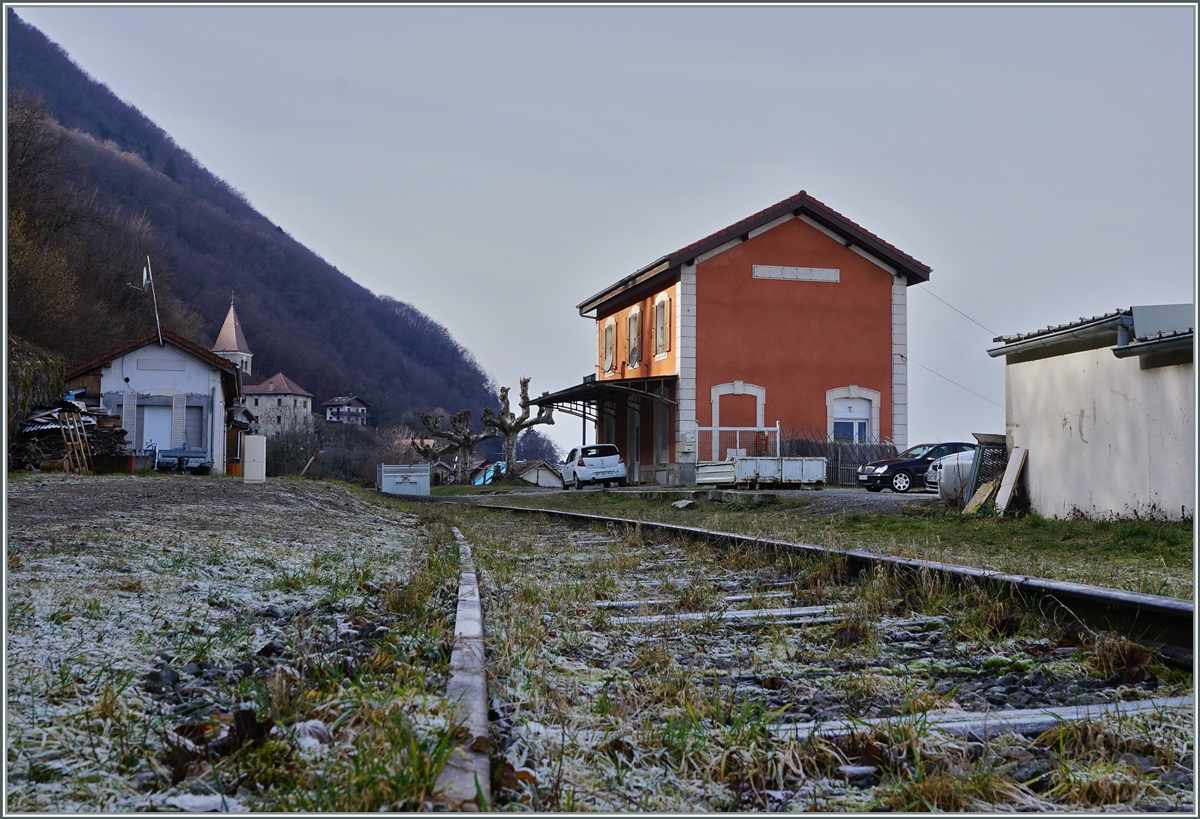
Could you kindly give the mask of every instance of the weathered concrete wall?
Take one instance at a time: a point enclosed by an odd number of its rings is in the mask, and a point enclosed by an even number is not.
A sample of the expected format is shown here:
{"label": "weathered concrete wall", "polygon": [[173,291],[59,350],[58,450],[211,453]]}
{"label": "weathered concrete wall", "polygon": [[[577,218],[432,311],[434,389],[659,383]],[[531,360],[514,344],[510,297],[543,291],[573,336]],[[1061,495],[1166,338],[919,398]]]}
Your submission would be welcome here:
{"label": "weathered concrete wall", "polygon": [[1090,517],[1149,516],[1176,519],[1194,514],[1195,444],[1194,412],[1195,408],[1194,369],[1192,363],[1142,370],[1137,358],[1117,359],[1108,347],[1007,365],[1005,369],[1008,447],[1023,446],[1029,450],[1025,473],[1033,509],[1046,516],[1067,517],[1078,512]]}

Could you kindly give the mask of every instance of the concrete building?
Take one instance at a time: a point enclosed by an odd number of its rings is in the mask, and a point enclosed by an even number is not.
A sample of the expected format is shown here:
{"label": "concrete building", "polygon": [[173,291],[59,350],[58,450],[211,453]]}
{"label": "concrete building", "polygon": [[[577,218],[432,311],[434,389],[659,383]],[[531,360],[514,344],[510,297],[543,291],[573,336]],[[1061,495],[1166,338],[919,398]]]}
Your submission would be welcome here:
{"label": "concrete building", "polygon": [[214,474],[226,472],[227,431],[233,416],[229,411],[239,405],[241,385],[238,368],[228,360],[168,330],[154,330],[75,367],[66,374],[68,390],[85,389],[78,397],[91,406],[103,406],[111,414],[118,415],[133,447],[138,450],[185,450],[200,453]]}
{"label": "concrete building", "polygon": [[1115,517],[1190,518],[1194,513],[1195,481],[1195,394],[1192,304],[1134,307],[1025,334],[997,337],[1003,345],[987,351],[992,357],[1005,356],[1006,430],[1008,448],[1025,447],[1028,452],[1023,478],[1033,511],[1049,517]]}
{"label": "concrete building", "polygon": [[654,482],[666,485],[694,483],[697,462],[726,459],[731,453],[769,454],[777,439],[777,429],[805,430],[811,435],[857,441],[891,441],[900,449],[907,443],[907,287],[929,280],[930,268],[802,191],[796,195],[654,261],[577,305],[581,315],[595,322],[597,365],[585,383],[531,401],[594,422],[596,442],[616,444],[625,456],[631,482]]}
{"label": "concrete building", "polygon": [[313,412],[313,395],[280,372],[259,384],[245,387],[246,406],[257,418],[256,425],[252,428],[255,434],[261,434],[272,437],[286,431],[310,432],[314,429]]}

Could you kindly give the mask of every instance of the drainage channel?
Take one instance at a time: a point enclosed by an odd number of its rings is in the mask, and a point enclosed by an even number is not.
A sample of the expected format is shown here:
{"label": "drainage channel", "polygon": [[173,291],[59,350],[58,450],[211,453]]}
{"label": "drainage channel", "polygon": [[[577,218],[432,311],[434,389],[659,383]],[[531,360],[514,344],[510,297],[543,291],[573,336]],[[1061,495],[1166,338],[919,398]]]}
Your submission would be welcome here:
{"label": "drainage channel", "polygon": [[834,556],[767,544],[677,537],[667,531],[597,524],[590,527],[501,514],[477,516],[463,525],[478,564],[488,647],[490,743],[494,807],[505,809],[618,811],[942,809],[967,810],[1130,808],[1141,810],[1192,810],[1192,676],[1168,667],[1127,641],[1058,624],[1010,593],[989,584],[949,583],[928,574],[919,587],[885,564],[857,573]]}

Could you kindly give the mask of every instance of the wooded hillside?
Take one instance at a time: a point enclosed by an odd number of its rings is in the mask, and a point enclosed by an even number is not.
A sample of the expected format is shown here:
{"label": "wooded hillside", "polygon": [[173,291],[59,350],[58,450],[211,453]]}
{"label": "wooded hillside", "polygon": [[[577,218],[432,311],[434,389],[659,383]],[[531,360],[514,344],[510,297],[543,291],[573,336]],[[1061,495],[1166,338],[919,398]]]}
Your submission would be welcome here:
{"label": "wooded hillside", "polygon": [[10,330],[72,361],[104,351],[109,338],[145,321],[145,307],[123,283],[141,280],[139,256],[152,255],[156,280],[167,289],[168,311],[178,331],[211,346],[235,292],[237,310],[254,356],[253,369],[256,380],[280,370],[315,394],[319,402],[339,394],[356,393],[372,404],[376,423],[395,422],[432,408],[480,410],[498,404],[490,380],[471,355],[438,323],[409,304],[369,292],[285,233],[252,207],[238,191],[203,167],[159,127],[84,72],[60,47],[8,10],[8,91],[17,99],[41,98],[50,120],[51,139],[62,139],[59,181],[76,199],[112,221],[106,242],[121,245],[103,258],[93,250],[97,228],[86,220],[73,227],[69,242],[56,227],[22,209],[9,224],[10,240],[15,228],[61,255],[63,281],[78,289],[72,301],[55,301],[32,259],[50,257],[31,252],[23,269],[10,248],[10,300],[14,284],[33,289],[15,294],[32,306],[23,330],[12,327],[14,306],[10,303]]}

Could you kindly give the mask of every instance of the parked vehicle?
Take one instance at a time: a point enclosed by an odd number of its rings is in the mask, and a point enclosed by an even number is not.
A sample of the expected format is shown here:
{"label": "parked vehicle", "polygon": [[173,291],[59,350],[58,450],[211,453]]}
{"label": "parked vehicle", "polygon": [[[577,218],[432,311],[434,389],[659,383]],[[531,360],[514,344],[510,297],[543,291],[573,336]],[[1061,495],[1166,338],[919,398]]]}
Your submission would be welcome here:
{"label": "parked vehicle", "polygon": [[967,483],[970,478],[976,454],[975,449],[950,455],[937,459],[931,466],[925,477],[926,487],[938,492],[940,499],[946,503],[956,503],[961,506],[966,500],[963,496],[968,490]]}
{"label": "parked vehicle", "polygon": [[622,487],[627,484],[627,472],[625,463],[616,446],[611,444],[598,444],[585,446],[571,450],[561,468],[563,490],[568,489],[573,484],[577,490],[589,484],[602,483],[606,488],[615,482]]}
{"label": "parked vehicle", "polygon": [[892,458],[884,459],[865,464],[858,469],[857,483],[869,491],[878,491],[888,487],[898,493],[905,493],[916,487],[923,487],[927,471],[933,462],[944,456],[975,449],[975,444],[960,442],[916,445]]}

